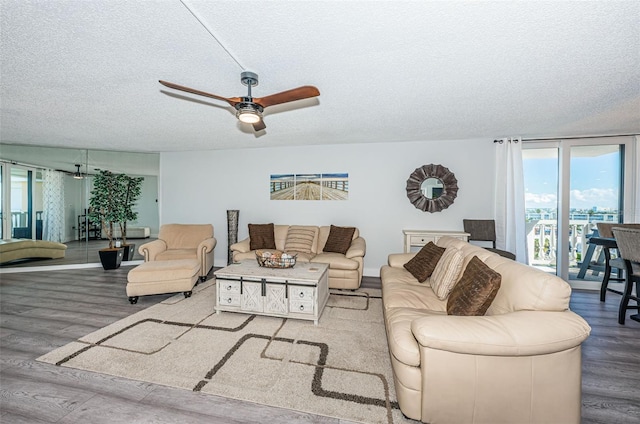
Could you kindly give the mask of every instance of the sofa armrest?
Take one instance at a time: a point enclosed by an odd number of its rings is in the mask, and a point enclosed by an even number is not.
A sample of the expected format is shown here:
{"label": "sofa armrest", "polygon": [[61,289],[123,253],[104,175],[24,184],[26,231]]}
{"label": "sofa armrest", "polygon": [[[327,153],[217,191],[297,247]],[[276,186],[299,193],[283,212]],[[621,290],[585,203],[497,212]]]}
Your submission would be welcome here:
{"label": "sofa armrest", "polygon": [[364,257],[366,253],[366,243],[363,237],[358,237],[352,240],[351,244],[349,248],[345,254],[346,258]]}
{"label": "sofa armrest", "polygon": [[144,262],[154,261],[157,255],[167,250],[167,244],[162,240],[158,239],[144,244],[143,244],[138,248],[138,252],[144,257]]}
{"label": "sofa armrest", "polygon": [[239,242],[233,244],[229,247],[233,252],[246,253],[251,251],[250,246],[250,240],[251,239],[247,238]]}
{"label": "sofa armrest", "polygon": [[202,254],[206,254],[212,252],[215,247],[217,243],[217,240],[213,237],[211,237],[200,242],[197,248],[198,254],[199,259],[201,255]]}
{"label": "sofa armrest", "polygon": [[428,316],[414,320],[411,325],[411,330],[419,344],[424,347],[462,354],[497,356],[527,356],[548,354],[566,350],[578,346],[589,336],[591,328],[583,318],[570,311],[557,312],[551,311],[519,311],[500,315],[486,316],[454,316],[448,315]]}
{"label": "sofa armrest", "polygon": [[406,263],[416,255],[416,253],[398,253],[394,254],[388,254],[388,265],[392,267],[399,268],[403,268],[403,265]]}

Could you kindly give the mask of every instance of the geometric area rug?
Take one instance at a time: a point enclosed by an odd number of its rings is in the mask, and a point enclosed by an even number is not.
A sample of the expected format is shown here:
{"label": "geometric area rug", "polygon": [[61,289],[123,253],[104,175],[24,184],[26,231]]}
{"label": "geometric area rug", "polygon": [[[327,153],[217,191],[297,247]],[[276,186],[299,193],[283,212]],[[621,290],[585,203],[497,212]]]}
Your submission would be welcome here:
{"label": "geometric area rug", "polygon": [[403,417],[397,405],[382,312],[380,289],[360,289],[354,292],[333,290],[317,326],[310,321],[227,312],[215,313],[215,278],[196,286],[190,299],[179,294],[39,357],[38,361],[205,393],[365,423],[416,423]]}

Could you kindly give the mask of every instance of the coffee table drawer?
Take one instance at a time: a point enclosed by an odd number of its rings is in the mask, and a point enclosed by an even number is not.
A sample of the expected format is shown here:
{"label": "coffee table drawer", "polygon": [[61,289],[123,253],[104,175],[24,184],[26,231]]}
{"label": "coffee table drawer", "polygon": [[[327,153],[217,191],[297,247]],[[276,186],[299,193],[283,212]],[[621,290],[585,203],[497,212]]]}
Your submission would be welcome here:
{"label": "coffee table drawer", "polygon": [[241,302],[240,301],[241,298],[239,293],[223,293],[221,292],[218,300],[218,304],[220,305],[233,306],[237,306],[239,307]]}
{"label": "coffee table drawer", "polygon": [[294,286],[290,286],[289,291],[289,295],[291,300],[308,301],[312,302],[315,298],[315,288],[311,287]]}
{"label": "coffee table drawer", "polygon": [[307,314],[314,314],[314,303],[312,300],[306,301],[298,300],[293,297],[290,301],[290,307],[289,311],[298,313]]}
{"label": "coffee table drawer", "polygon": [[220,284],[220,295],[227,294],[237,294],[239,295],[241,290],[240,289],[241,285],[240,281],[219,280],[216,284]]}

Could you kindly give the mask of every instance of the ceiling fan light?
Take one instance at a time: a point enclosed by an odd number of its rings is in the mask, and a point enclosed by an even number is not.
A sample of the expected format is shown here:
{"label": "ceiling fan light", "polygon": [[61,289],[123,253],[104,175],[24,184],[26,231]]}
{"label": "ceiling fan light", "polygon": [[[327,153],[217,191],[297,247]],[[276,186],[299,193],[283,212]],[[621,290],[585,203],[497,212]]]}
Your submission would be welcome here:
{"label": "ceiling fan light", "polygon": [[243,106],[238,109],[236,115],[239,120],[244,123],[251,124],[257,123],[262,119],[262,115],[260,111],[250,106]]}

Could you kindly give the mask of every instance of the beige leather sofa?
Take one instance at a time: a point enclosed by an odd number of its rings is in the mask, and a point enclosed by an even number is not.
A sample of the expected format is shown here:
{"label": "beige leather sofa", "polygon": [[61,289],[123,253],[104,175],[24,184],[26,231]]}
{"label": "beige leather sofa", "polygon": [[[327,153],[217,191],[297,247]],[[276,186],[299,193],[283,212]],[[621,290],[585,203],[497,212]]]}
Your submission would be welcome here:
{"label": "beige leather sofa", "polygon": [[[303,226],[306,228],[315,229],[315,234],[310,253],[297,253],[297,261],[329,264],[329,287],[339,289],[356,289],[360,287],[363,271],[363,263],[366,250],[365,240],[360,235],[356,227],[350,246],[345,254],[330,252],[322,252],[329,236],[330,226]],[[230,246],[233,253],[233,261],[239,261],[249,259],[256,260],[255,251],[250,249],[250,237]],[[284,251],[290,225],[274,225],[275,248],[280,251]]]}
{"label": "beige leather sofa", "polygon": [[397,396],[401,410],[408,417],[430,423],[579,423],[581,415],[581,344],[589,335],[590,327],[581,317],[569,310],[570,286],[562,279],[451,237],[443,237],[436,244],[442,247],[453,246],[461,250],[464,256],[463,267],[475,256],[501,275],[501,284],[497,294],[484,316],[447,316],[447,299],[439,300],[428,281],[420,283],[402,266],[416,253],[390,254],[386,265],[380,270],[385,322]]}
{"label": "beige leather sofa", "polygon": [[160,227],[158,239],[141,245],[138,250],[141,255],[143,255],[145,262],[184,259],[197,259],[200,265],[200,269],[199,276],[200,280],[206,280],[206,276],[213,266],[214,258],[214,249],[217,243],[214,237],[214,230],[212,224],[165,224]]}

